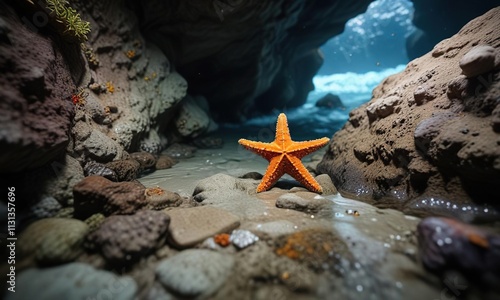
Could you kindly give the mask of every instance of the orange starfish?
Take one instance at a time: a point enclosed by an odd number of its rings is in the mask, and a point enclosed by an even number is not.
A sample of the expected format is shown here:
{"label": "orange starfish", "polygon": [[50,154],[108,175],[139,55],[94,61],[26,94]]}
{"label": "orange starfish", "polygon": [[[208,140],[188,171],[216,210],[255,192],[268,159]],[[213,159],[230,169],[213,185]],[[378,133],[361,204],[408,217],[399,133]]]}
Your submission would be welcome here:
{"label": "orange starfish", "polygon": [[261,182],[257,188],[257,192],[265,191],[269,189],[286,173],[290,175],[310,190],[318,193],[322,193],[322,188],[304,166],[301,161],[303,157],[317,150],[327,144],[330,139],[324,138],[308,141],[297,142],[292,141],[289,130],[286,115],[282,112],[278,117],[276,131],[276,136],[274,141],[270,143],[259,142],[241,139],[238,142],[247,149],[263,157],[269,161],[269,165]]}

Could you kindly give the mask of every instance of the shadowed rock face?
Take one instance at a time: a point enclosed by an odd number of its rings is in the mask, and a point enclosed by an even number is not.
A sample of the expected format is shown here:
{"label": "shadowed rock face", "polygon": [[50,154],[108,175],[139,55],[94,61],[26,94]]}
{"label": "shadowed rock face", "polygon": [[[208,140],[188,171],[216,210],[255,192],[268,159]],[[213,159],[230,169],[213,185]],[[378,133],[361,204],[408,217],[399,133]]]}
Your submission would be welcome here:
{"label": "shadowed rock face", "polygon": [[350,113],[349,121],[332,139],[329,149],[316,170],[329,174],[339,191],[364,197],[382,207],[392,207],[419,214],[431,211],[435,214],[460,216],[469,221],[473,216],[464,216],[462,212],[474,211],[474,203],[488,203],[498,206],[500,177],[500,123],[499,119],[500,105],[500,41],[498,29],[500,25],[500,7],[470,22],[455,35],[437,44],[431,52],[409,63],[405,70],[384,80],[373,92],[371,101]]}
{"label": "shadowed rock face", "polygon": [[188,93],[193,95],[201,94],[206,97],[215,116],[220,120],[238,120],[245,116],[252,109],[266,111],[276,108],[299,106],[304,103],[308,92],[313,89],[312,79],[323,60],[317,48],[330,38],[342,32],[346,21],[363,12],[371,1],[351,1],[341,0],[324,2],[308,0],[294,1],[287,0],[271,1],[244,0],[222,1],[195,1],[177,0],[175,1],[135,1],[136,11],[142,11],[140,22],[144,34],[159,46],[173,62],[177,70],[189,83]]}

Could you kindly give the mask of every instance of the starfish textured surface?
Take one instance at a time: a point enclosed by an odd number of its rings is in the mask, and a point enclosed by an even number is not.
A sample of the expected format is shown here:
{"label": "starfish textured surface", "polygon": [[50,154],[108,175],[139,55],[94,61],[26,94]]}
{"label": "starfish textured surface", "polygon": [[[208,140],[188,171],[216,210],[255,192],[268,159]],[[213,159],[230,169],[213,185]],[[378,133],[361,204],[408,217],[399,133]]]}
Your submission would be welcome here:
{"label": "starfish textured surface", "polygon": [[300,142],[292,141],[289,130],[286,115],[282,112],[278,117],[276,129],[276,136],[274,141],[270,143],[259,142],[242,139],[238,140],[240,144],[247,149],[263,157],[269,161],[269,165],[261,182],[257,188],[257,192],[265,191],[269,189],[286,173],[290,175],[308,189],[318,193],[322,193],[322,188],[301,162],[303,157],[317,150],[327,144],[330,139],[324,138]]}

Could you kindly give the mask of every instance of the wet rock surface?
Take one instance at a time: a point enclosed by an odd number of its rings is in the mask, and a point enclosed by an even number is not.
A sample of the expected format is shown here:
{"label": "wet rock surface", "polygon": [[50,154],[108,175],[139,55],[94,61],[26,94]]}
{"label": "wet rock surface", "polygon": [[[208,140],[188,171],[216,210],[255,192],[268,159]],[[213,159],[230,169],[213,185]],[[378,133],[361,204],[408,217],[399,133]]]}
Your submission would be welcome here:
{"label": "wet rock surface", "polygon": [[[451,207],[465,207],[477,205],[477,212],[484,211],[483,203],[488,202],[497,207],[495,199],[500,197],[496,188],[500,182],[500,170],[495,162],[500,158],[500,136],[495,130],[495,111],[500,90],[499,74],[493,68],[498,49],[498,20],[499,9],[495,8],[484,15],[468,23],[460,32],[436,45],[433,51],[409,63],[405,70],[384,80],[373,92],[373,100],[352,111],[348,122],[332,139],[328,150],[317,169],[320,173],[329,174],[336,187],[344,194],[362,198],[381,207],[391,207],[422,215],[432,209],[428,204],[439,200]],[[435,213],[471,220],[469,216],[460,214],[461,210],[448,211],[444,208]]]}

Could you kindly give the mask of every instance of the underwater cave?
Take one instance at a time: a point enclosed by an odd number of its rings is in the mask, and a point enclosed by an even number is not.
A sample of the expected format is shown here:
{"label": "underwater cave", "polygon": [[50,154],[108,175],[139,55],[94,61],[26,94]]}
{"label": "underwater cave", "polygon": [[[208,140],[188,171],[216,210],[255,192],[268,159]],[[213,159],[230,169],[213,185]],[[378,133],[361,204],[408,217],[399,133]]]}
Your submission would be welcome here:
{"label": "underwater cave", "polygon": [[10,300],[45,299],[87,300],[92,299],[143,300],[192,299],[500,299],[500,23],[500,1],[364,0],[360,1],[266,0],[106,0],[0,0],[0,175],[3,191],[0,203],[1,298]]}

